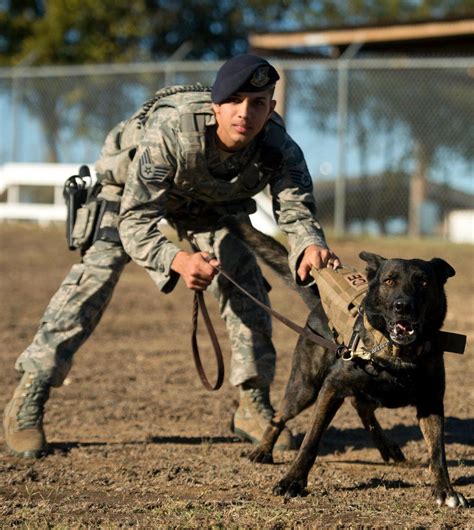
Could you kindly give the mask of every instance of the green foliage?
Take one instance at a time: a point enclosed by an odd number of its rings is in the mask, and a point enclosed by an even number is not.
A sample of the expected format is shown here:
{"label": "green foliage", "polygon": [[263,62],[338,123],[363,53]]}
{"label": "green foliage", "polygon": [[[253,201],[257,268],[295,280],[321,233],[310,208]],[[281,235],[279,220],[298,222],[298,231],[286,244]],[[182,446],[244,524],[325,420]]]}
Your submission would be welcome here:
{"label": "green foliage", "polygon": [[330,0],[175,0],[64,0],[0,0],[0,64],[13,65],[26,58],[35,65],[122,62],[134,62],[168,58],[185,42],[192,43],[187,58],[224,58],[247,50],[247,35],[252,32],[389,22],[472,14],[472,0],[466,0]]}
{"label": "green foliage", "polygon": [[5,0],[0,3],[0,65],[9,64],[16,64],[25,56],[24,43],[32,34],[35,24],[44,16],[44,12],[35,0],[17,0],[8,2]]}
{"label": "green foliage", "polygon": [[[31,65],[58,65],[143,62],[170,58],[205,59],[222,59],[247,50],[249,32],[360,24],[445,16],[460,16],[468,13],[473,0],[318,0],[37,0],[0,0],[0,66]],[[107,130],[124,117],[124,108],[130,108],[132,96],[147,88],[144,98],[149,97],[162,80],[155,77],[148,80],[138,79],[119,82],[104,96],[100,96],[100,80],[89,81],[97,84],[97,91],[86,89],[76,79],[71,81],[70,90],[42,78],[17,90],[17,96],[42,123],[49,151],[48,160],[54,161],[58,159],[57,146],[61,123],[68,122],[68,115],[78,114],[82,120],[70,120],[75,134],[92,137],[99,130]],[[394,93],[389,101],[381,94],[373,102],[361,101],[353,105],[350,118],[357,121],[358,109],[369,108],[372,125],[390,119],[401,119],[410,129],[415,138],[420,137],[431,156],[438,146],[425,131],[433,129],[424,126],[428,118],[415,108],[409,116],[405,109],[406,95]],[[440,100],[438,122],[450,127],[452,142],[447,147],[465,151],[466,142],[461,120],[454,119],[464,112],[460,100],[468,98],[467,79],[456,79],[457,97],[451,103],[459,102],[459,113],[445,113],[443,92],[453,90],[449,80],[435,89]],[[362,90],[363,97],[369,99],[371,95]],[[319,116],[331,117],[331,110]],[[320,97],[318,105],[324,105],[324,98]]]}
{"label": "green foliage", "polygon": [[23,40],[21,47],[25,55],[34,53],[36,57],[35,64],[71,64],[113,62],[126,62],[140,59],[142,43],[150,29],[150,23],[145,0],[137,0],[133,2],[119,0],[48,0],[45,16],[36,18],[32,23],[30,34]]}

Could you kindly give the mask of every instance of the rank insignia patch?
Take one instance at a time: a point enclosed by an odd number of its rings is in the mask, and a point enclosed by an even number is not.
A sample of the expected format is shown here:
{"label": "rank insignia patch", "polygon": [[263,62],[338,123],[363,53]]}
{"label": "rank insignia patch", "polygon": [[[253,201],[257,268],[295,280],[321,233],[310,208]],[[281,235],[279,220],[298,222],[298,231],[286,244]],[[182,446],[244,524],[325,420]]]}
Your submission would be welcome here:
{"label": "rank insignia patch", "polygon": [[310,190],[312,187],[312,181],[309,175],[305,171],[290,170],[290,174],[292,182],[302,189],[306,190]]}
{"label": "rank insignia patch", "polygon": [[161,182],[165,181],[171,170],[167,167],[154,166],[151,161],[150,151],[147,147],[139,159],[139,173],[140,177],[144,180],[156,181]]}

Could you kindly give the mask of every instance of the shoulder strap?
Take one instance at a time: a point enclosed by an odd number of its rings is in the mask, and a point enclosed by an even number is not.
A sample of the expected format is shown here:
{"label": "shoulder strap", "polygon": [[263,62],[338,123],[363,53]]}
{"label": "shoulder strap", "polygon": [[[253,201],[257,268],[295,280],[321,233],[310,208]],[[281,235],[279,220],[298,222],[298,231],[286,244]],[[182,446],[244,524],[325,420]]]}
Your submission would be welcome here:
{"label": "shoulder strap", "polygon": [[168,96],[186,92],[209,92],[211,91],[210,87],[205,86],[199,83],[192,85],[180,85],[162,88],[155,93],[154,96],[143,104],[137,116],[138,123],[142,126],[147,122],[151,110],[157,101]]}
{"label": "shoulder strap", "polygon": [[286,132],[283,120],[278,114],[274,112],[271,117],[265,128],[263,136],[261,141],[260,158],[259,157],[261,167],[264,171],[266,170],[273,172],[277,171],[283,162],[282,146],[284,145]]}
{"label": "shoulder strap", "polygon": [[282,128],[286,130],[286,126],[283,117],[275,111],[271,114],[270,118],[270,122],[272,122],[276,124]]}
{"label": "shoulder strap", "polygon": [[180,117],[180,121],[181,131],[185,133],[192,132],[201,132],[201,133],[205,131],[206,118],[206,114],[185,113]]}

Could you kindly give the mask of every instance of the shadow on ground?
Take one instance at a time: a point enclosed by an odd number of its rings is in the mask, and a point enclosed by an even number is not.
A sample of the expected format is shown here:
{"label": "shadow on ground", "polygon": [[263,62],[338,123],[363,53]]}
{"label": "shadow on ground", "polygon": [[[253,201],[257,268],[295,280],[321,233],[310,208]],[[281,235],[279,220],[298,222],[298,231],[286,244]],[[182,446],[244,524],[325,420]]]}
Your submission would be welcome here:
{"label": "shadow on ground", "polygon": [[131,445],[136,446],[150,444],[156,444],[160,445],[173,444],[179,445],[228,444],[242,443],[240,439],[231,436],[199,437],[173,436],[153,436],[144,441],[109,442],[81,442],[77,441],[63,442],[54,442],[49,444],[49,454],[58,453],[68,454],[73,449],[88,447],[107,447]]}
{"label": "shadow on ground", "polygon": [[[330,426],[325,433],[322,439],[319,454],[324,455],[339,452],[343,452],[349,448],[358,449],[362,449],[372,445],[368,434],[363,427],[357,428],[341,429]],[[445,424],[445,444],[458,443],[470,446],[474,446],[474,419],[461,419],[453,417],[447,417]],[[385,429],[387,436],[401,447],[412,441],[422,439],[422,435],[418,426],[415,424],[410,426],[402,425],[397,425],[390,429]],[[303,439],[305,433],[300,433],[296,436],[299,447]]]}

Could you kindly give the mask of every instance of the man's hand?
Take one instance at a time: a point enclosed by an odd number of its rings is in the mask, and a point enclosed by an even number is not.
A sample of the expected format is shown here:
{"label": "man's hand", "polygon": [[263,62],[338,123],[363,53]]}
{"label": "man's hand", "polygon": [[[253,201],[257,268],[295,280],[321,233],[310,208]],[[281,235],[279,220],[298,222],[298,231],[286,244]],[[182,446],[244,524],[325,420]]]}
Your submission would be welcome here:
{"label": "man's hand", "polygon": [[206,290],[214,278],[218,271],[213,267],[220,265],[219,261],[215,259],[209,260],[209,254],[205,252],[199,252],[191,254],[181,250],[175,257],[171,265],[171,269],[181,275],[186,286],[190,289],[198,291]]}
{"label": "man's hand", "polygon": [[329,249],[315,245],[311,245],[306,248],[304,252],[298,268],[297,273],[301,281],[303,282],[307,279],[312,267],[319,269],[327,267],[331,267],[335,270],[342,266],[338,257]]}

